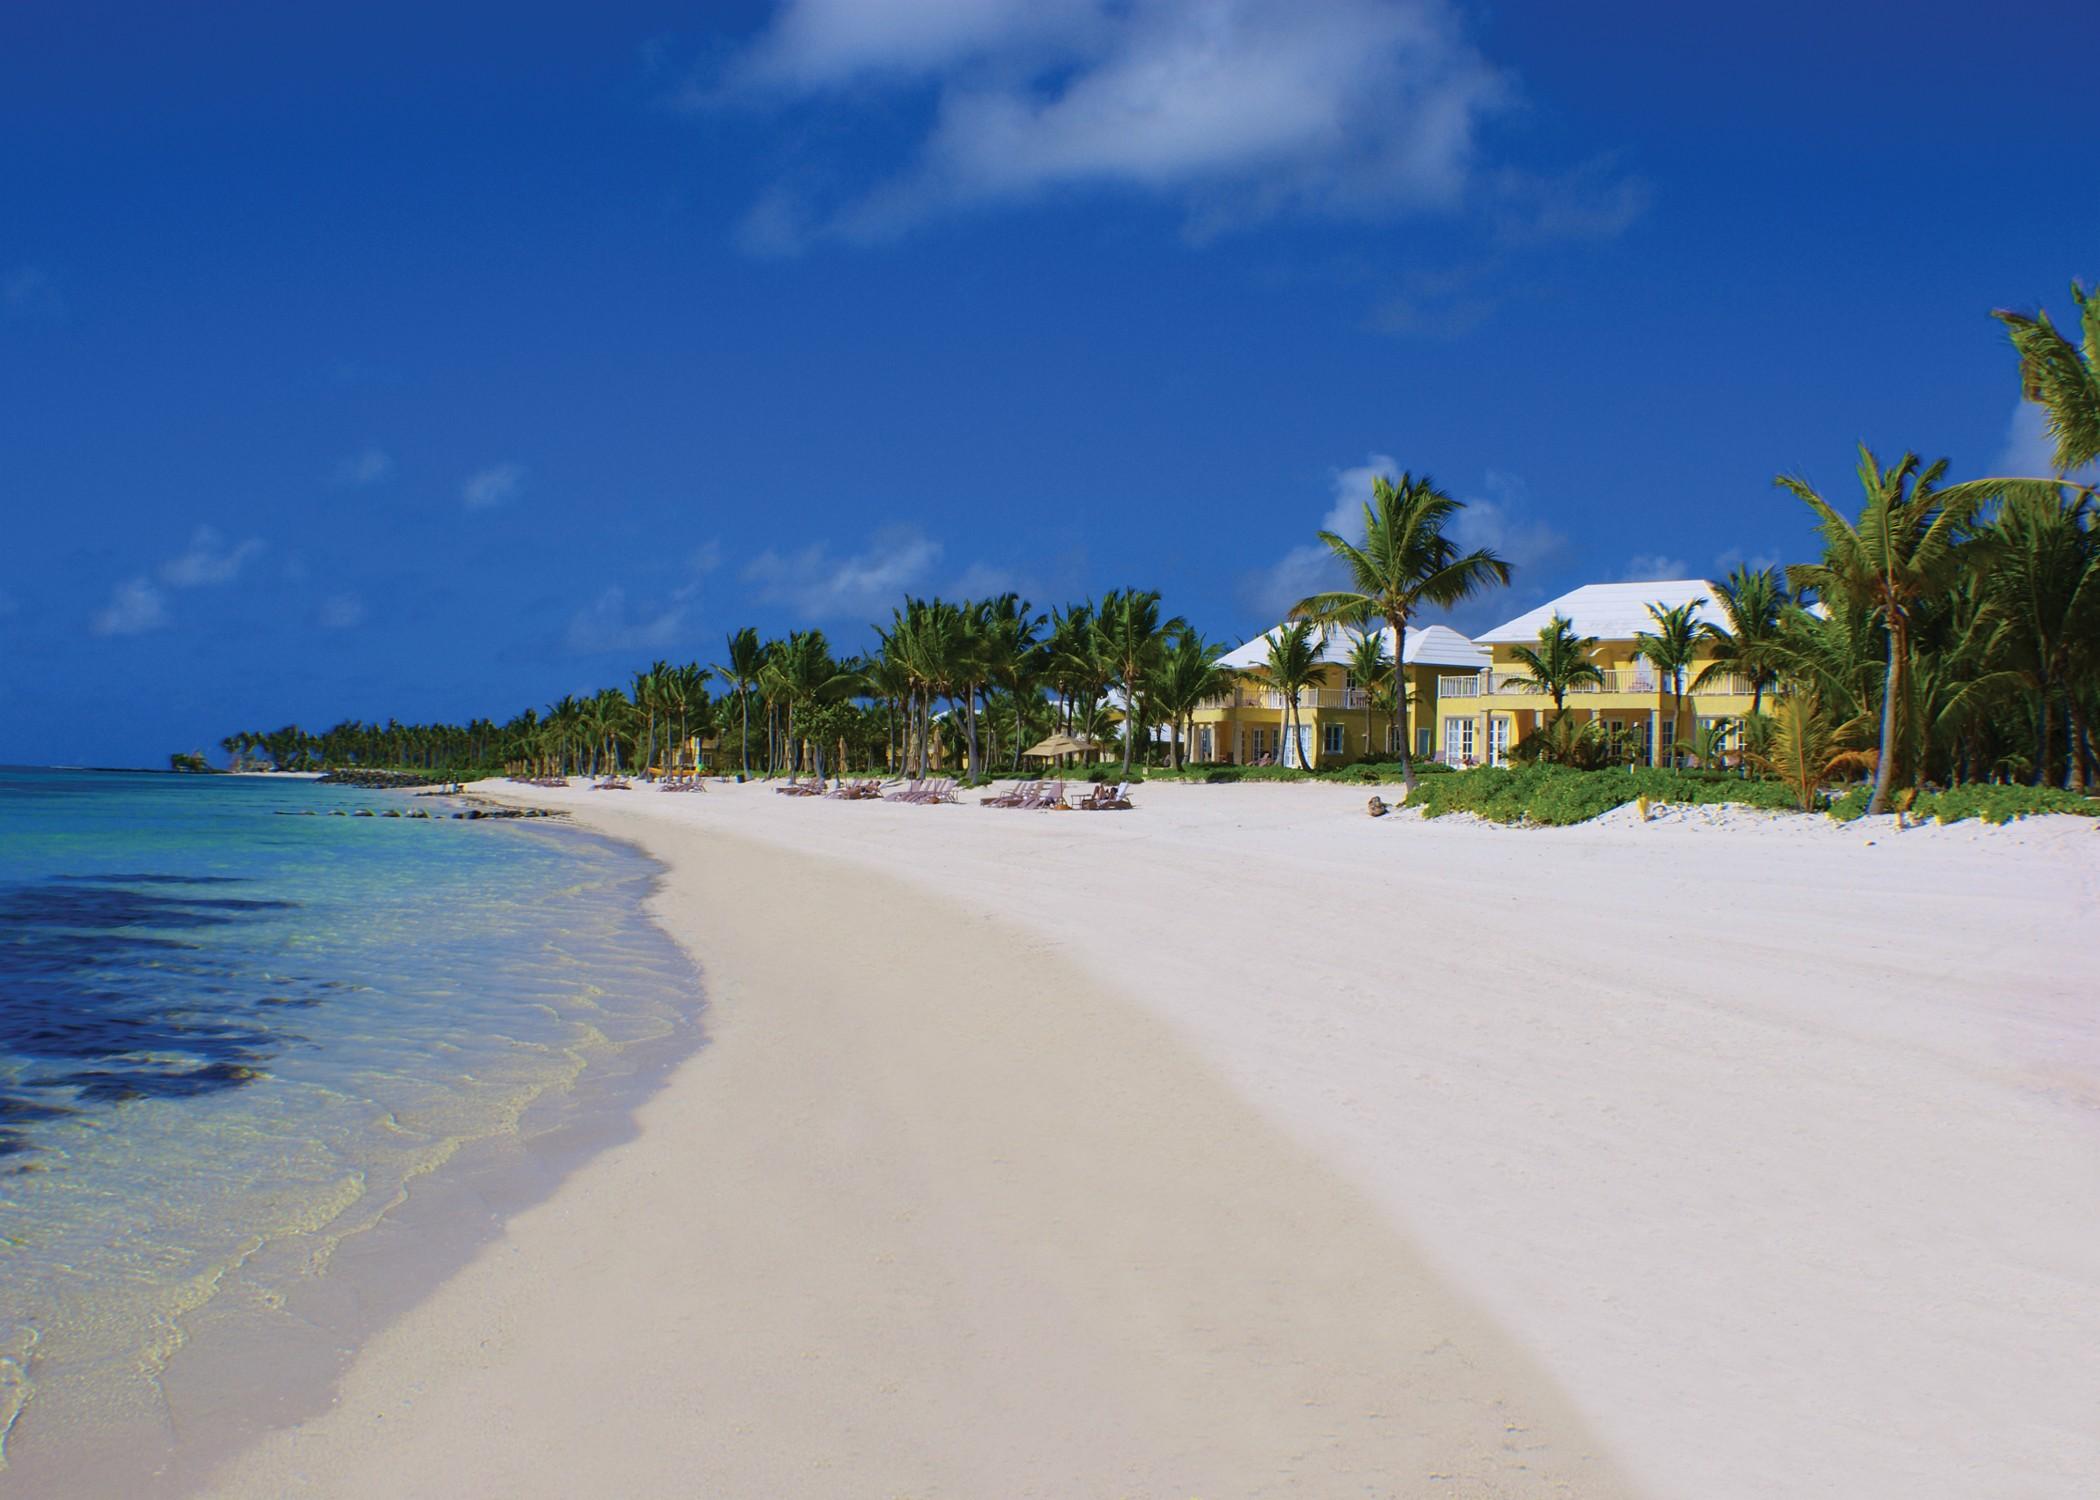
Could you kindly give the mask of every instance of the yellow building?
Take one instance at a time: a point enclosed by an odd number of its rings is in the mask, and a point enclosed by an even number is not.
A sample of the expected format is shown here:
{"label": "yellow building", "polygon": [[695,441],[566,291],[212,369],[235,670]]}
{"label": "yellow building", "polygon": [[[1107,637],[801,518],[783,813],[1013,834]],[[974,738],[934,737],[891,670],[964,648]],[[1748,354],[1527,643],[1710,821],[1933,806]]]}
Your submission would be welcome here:
{"label": "yellow building", "polygon": [[[1285,735],[1286,705],[1282,694],[1252,681],[1199,709],[1193,720],[1190,756],[1196,763],[1272,764],[1317,766],[1351,762],[1367,754],[1397,755],[1391,715],[1371,708],[1366,691],[1349,677],[1344,662],[1354,640],[1351,632],[1330,629],[1323,638],[1321,681],[1300,693],[1297,719],[1302,733]],[[1410,721],[1419,755],[1428,755],[1436,732],[1438,680],[1452,673],[1477,674],[1489,665],[1489,654],[1446,626],[1410,628],[1404,656]],[[1223,666],[1243,672],[1264,662],[1276,630],[1245,643],[1222,659]],[[1383,631],[1389,660],[1392,648],[1391,631]]]}
{"label": "yellow building", "polygon": [[1557,613],[1571,622],[1576,636],[1597,638],[1587,656],[1602,671],[1602,683],[1583,684],[1566,695],[1567,712],[1602,722],[1616,744],[1627,746],[1641,764],[1669,764],[1677,741],[1712,723],[1738,723],[1751,709],[1751,683],[1734,674],[1696,691],[1691,686],[1714,658],[1707,644],[1685,675],[1681,718],[1674,723],[1668,677],[1637,655],[1636,635],[1656,627],[1648,605],[1670,608],[1703,600],[1696,612],[1699,621],[1726,628],[1715,585],[1705,579],[1592,584],[1578,588],[1474,638],[1492,657],[1481,671],[1443,676],[1437,685],[1438,723],[1435,758],[1457,766],[1506,763],[1509,749],[1550,719],[1554,708],[1547,693],[1515,680],[1527,675],[1512,653],[1519,646],[1537,647],[1540,632]]}

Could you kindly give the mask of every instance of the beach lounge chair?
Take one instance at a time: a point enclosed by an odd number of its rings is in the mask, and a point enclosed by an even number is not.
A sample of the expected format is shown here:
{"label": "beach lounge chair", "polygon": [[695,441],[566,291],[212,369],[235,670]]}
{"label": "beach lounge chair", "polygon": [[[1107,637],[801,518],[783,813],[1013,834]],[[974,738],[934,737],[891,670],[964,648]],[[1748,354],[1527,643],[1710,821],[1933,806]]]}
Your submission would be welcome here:
{"label": "beach lounge chair", "polygon": [[926,783],[922,780],[912,780],[907,783],[904,789],[889,794],[886,800],[905,802],[918,801],[923,792]]}
{"label": "beach lounge chair", "polygon": [[1093,794],[1076,805],[1080,810],[1129,810],[1133,804],[1128,800],[1132,783],[1113,784],[1103,783],[1098,786]]}
{"label": "beach lounge chair", "polygon": [[801,781],[791,776],[789,783],[783,786],[775,788],[777,794],[797,796],[815,796],[822,794],[823,784],[822,779],[813,779],[809,781]]}
{"label": "beach lounge chair", "polygon": [[980,799],[980,805],[991,807],[1011,808],[1019,806],[1042,788],[1042,781],[1031,781],[1018,784],[1007,792]]}
{"label": "beach lounge chair", "polygon": [[915,796],[905,799],[921,805],[929,805],[956,800],[953,795],[955,781],[951,778],[941,778],[930,782]]}
{"label": "beach lounge chair", "polygon": [[1029,798],[1016,804],[1022,808],[1032,810],[1049,810],[1065,807],[1065,783],[1061,779],[1040,784],[1039,789]]}

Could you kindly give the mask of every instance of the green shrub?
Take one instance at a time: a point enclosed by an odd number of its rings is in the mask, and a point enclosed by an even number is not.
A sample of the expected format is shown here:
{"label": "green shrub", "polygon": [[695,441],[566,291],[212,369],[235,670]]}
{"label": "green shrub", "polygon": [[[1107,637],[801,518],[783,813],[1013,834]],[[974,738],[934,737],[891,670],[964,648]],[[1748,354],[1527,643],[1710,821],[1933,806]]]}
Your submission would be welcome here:
{"label": "green shrub", "polygon": [[1854,821],[1864,815],[1871,797],[1871,787],[1858,784],[1831,801],[1826,811],[1832,819],[1841,823]]}
{"label": "green shrub", "polygon": [[1997,826],[2021,817],[2053,813],[2100,818],[2100,800],[2060,788],[1973,783],[1921,795],[1913,805],[1912,814],[1946,824],[1977,818]]}
{"label": "green shrub", "polygon": [[1726,773],[1621,767],[1584,771],[1545,763],[1515,768],[1483,767],[1423,781],[1409,802],[1431,817],[1466,811],[1497,822],[1563,826],[1583,822],[1645,796],[1653,803],[1700,804],[1736,803],[1775,809],[1792,806],[1786,788],[1776,781],[1744,778]]}
{"label": "green shrub", "polygon": [[[1908,809],[1913,818],[1949,824],[1975,818],[1996,826],[2027,816],[2054,814],[2100,817],[2100,799],[2058,788],[1982,783],[1969,783],[1941,791],[1918,793]],[[1872,789],[1864,784],[1853,787],[1832,801],[1826,812],[1835,820],[1848,823],[1865,815]]]}

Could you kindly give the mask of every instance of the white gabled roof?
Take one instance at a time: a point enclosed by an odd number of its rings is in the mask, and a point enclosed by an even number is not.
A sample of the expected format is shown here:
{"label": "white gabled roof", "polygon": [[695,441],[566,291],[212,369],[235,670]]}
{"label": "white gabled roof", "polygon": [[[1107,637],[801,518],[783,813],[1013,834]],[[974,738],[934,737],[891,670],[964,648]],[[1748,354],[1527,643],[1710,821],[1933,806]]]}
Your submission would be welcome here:
{"label": "white gabled roof", "polygon": [[1672,608],[1704,598],[1705,604],[1696,611],[1696,620],[1726,628],[1728,621],[1718,605],[1718,589],[1711,581],[1694,579],[1595,584],[1582,586],[1474,638],[1481,644],[1533,644],[1556,613],[1570,620],[1577,636],[1595,637],[1601,641],[1624,641],[1655,627],[1649,604]]}
{"label": "white gabled roof", "polygon": [[[1490,664],[1490,654],[1453,629],[1439,625],[1409,627],[1405,655],[1405,664],[1447,667],[1468,671],[1485,670]],[[1241,645],[1221,659],[1221,665],[1242,670],[1265,662],[1270,645],[1284,627],[1279,626]],[[1331,628],[1324,631],[1320,661],[1343,665],[1354,642],[1354,632]],[[1381,629],[1388,658],[1392,652],[1392,631]]]}

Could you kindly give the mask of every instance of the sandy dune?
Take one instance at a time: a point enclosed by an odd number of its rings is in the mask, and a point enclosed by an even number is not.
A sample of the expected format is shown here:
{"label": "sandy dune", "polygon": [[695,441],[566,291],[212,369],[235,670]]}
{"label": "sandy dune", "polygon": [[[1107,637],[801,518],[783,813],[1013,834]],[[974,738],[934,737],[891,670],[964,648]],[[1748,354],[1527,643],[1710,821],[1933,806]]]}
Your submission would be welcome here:
{"label": "sandy dune", "polygon": [[235,1494],[1204,1495],[2075,1496],[2100,1477],[2100,984],[2100,831],[2080,820],[1904,833],[1799,820],[1671,821],[1531,833],[1361,816],[1362,794],[1326,786],[1146,787],[1134,814],[1081,815],[807,802],[721,785],[702,795],[519,792],[646,843],[673,867],[659,904],[708,969],[714,1040],[645,1110],[640,1137],[591,1164],[358,1359],[336,1410],[245,1455],[216,1488]]}

